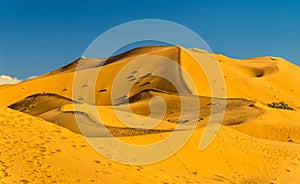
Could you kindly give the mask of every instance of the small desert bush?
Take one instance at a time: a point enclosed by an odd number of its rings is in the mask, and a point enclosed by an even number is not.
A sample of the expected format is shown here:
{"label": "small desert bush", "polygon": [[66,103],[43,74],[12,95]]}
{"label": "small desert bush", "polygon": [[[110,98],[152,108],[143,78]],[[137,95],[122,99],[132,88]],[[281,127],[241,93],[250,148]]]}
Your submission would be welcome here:
{"label": "small desert bush", "polygon": [[295,110],[295,109],[289,106],[285,102],[281,102],[277,103],[278,102],[273,102],[269,104],[268,103],[268,107],[280,109],[291,110]]}

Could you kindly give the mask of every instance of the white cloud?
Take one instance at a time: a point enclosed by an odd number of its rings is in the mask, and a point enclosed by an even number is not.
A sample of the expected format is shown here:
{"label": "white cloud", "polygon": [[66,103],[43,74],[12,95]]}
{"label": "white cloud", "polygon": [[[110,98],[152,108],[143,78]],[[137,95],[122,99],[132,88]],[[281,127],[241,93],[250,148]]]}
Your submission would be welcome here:
{"label": "white cloud", "polygon": [[7,84],[15,84],[20,82],[22,81],[14,77],[12,77],[5,75],[0,75],[0,85]]}
{"label": "white cloud", "polygon": [[27,80],[32,79],[38,77],[36,76],[31,76],[27,78]]}

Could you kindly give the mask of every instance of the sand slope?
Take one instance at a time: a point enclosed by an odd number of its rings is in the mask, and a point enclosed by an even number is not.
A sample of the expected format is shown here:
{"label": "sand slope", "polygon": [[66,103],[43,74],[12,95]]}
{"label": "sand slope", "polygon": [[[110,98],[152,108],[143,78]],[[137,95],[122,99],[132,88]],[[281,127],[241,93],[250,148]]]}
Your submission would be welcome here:
{"label": "sand slope", "polygon": [[[96,152],[87,144],[82,136],[71,132],[66,129],[25,114],[2,107],[0,107],[1,144],[2,146],[0,158],[1,162],[1,181],[5,183],[29,183],[27,182],[50,183],[56,182],[63,183],[114,183],[118,182],[125,183],[186,183],[190,182],[195,183],[235,183],[248,182],[271,183],[294,182],[298,181],[300,172],[300,145],[289,143],[283,143],[254,138],[238,132],[230,128],[223,127],[214,142],[204,151],[200,152],[197,148],[202,131],[202,129],[197,129],[190,141],[177,154],[166,160],[149,166],[128,166],[109,161]],[[122,137],[128,141],[133,143],[140,142],[147,142],[151,140],[155,141],[161,138],[162,134],[155,134],[135,137]]]}

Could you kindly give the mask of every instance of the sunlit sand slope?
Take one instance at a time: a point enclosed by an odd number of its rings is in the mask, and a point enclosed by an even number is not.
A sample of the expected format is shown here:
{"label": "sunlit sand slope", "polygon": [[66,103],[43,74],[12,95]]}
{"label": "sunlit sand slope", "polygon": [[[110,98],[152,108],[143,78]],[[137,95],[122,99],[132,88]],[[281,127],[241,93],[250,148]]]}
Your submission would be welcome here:
{"label": "sunlit sand slope", "polygon": [[[148,166],[131,166],[119,164],[106,159],[89,147],[82,136],[71,132],[66,129],[31,116],[2,107],[0,107],[0,122],[1,130],[0,139],[2,147],[0,156],[1,164],[0,180],[4,183],[29,183],[33,182],[44,183],[51,183],[55,182],[62,183],[156,183],[184,183],[188,182],[197,183],[235,183],[248,182],[271,183],[294,182],[298,181],[300,172],[300,145],[288,143],[269,141],[245,135],[227,127],[223,127],[211,145],[204,151],[198,151],[198,146],[202,129],[196,130],[190,141],[175,155],[168,159]],[[136,144],[160,140],[164,134],[153,134],[140,136],[122,137],[123,140]],[[109,139],[107,136],[102,139]]]}

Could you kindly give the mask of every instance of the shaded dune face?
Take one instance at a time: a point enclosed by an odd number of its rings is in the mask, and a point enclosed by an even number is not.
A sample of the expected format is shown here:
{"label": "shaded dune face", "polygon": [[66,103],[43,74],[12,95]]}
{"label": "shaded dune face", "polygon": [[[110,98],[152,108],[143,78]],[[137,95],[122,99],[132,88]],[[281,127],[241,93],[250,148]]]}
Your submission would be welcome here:
{"label": "shaded dune face", "polygon": [[276,64],[277,63],[272,60],[265,60],[257,62],[258,61],[252,60],[248,60],[250,61],[243,61],[239,63],[235,64],[236,65],[232,67],[234,68],[237,67],[237,70],[243,71],[244,75],[250,77],[264,77],[269,75],[276,74],[279,70]]}

